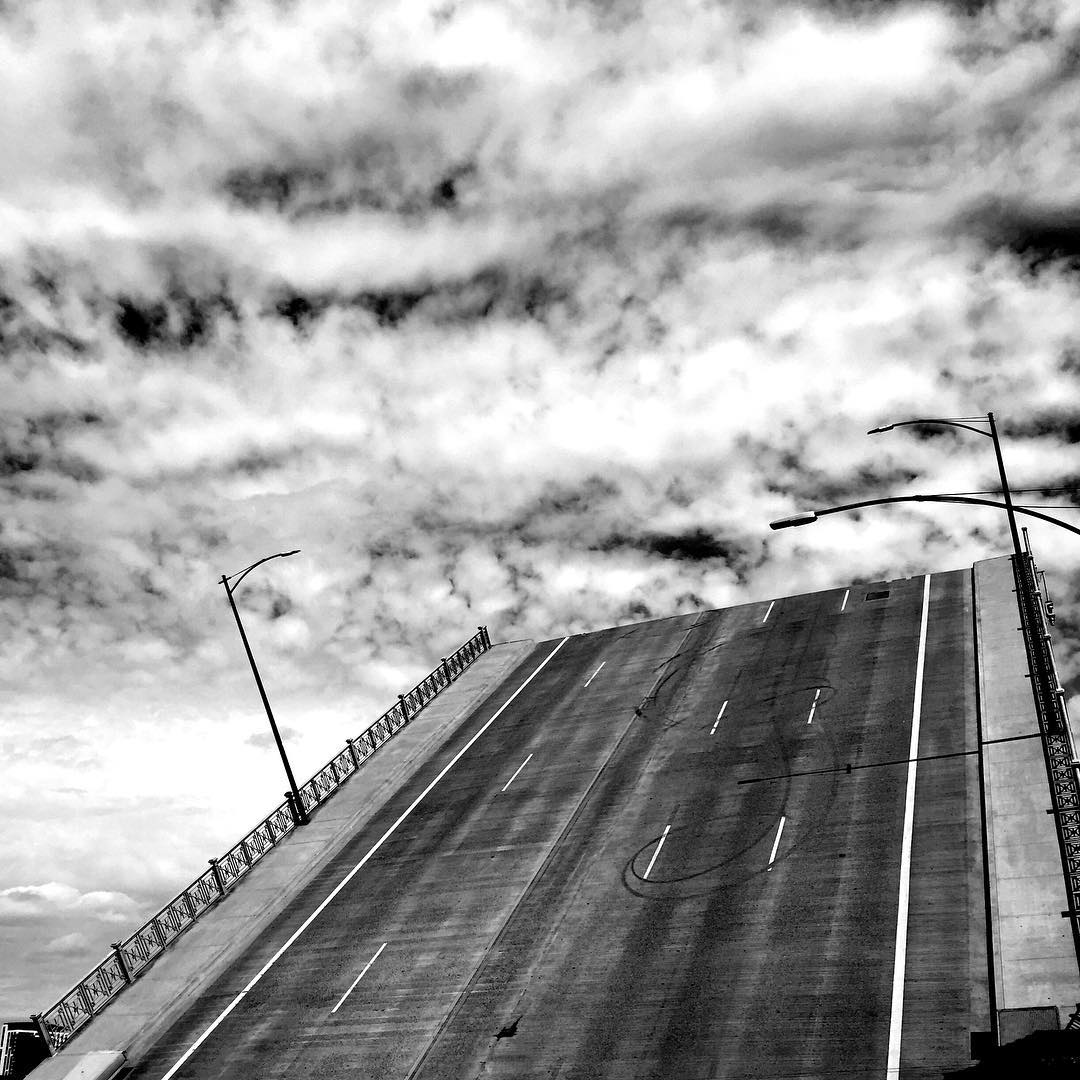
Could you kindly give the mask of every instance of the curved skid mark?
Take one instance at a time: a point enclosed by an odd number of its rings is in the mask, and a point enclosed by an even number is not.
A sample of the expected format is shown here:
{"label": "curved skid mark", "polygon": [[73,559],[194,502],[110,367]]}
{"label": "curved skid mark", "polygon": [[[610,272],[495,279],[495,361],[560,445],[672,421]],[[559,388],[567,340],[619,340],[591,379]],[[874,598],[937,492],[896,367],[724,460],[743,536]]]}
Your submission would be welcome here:
{"label": "curved skid mark", "polygon": [[[666,877],[644,877],[635,866],[655,844],[658,837],[649,838],[624,864],[622,882],[628,892],[643,899],[660,899],[675,896],[689,898],[710,894],[720,889],[738,888],[770,869],[761,861],[753,862],[750,857],[774,837],[777,828],[775,815],[766,822],[736,851],[701,869]],[[816,815],[808,821],[805,812],[797,816],[798,827],[793,836],[791,829],[787,829],[788,842],[771,865],[775,866],[801,850],[813,850],[814,843],[829,823],[844,769],[839,764],[840,756],[835,740],[825,723],[812,728],[816,740],[823,739],[827,748],[824,755],[834,766],[833,771],[817,775],[827,776],[829,781],[816,804]],[[659,886],[677,886],[721,873],[722,878],[703,890],[659,890]],[[790,819],[789,805],[794,777],[784,776],[784,790],[775,813]],[[786,740],[781,740],[779,757],[786,765],[790,763],[793,755]],[[737,876],[730,871],[741,864],[747,868]],[[800,734],[806,728],[801,724],[794,734]],[[684,827],[672,831],[677,832],[686,831]]]}

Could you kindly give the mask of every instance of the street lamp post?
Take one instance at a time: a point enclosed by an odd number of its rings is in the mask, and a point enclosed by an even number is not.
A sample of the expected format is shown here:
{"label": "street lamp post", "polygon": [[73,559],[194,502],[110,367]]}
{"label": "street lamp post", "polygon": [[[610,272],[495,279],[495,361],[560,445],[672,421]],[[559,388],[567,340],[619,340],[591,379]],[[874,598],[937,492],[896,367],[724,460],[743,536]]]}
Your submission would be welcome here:
{"label": "street lamp post", "polygon": [[[978,418],[925,418],[899,422],[870,430],[867,434],[876,434],[909,424],[939,424],[963,428],[990,437],[993,441],[1004,503],[959,495],[917,495],[876,499],[800,513],[769,523],[772,530],[810,524],[821,516],[871,505],[896,502],[954,502],[993,506],[1007,512],[1014,550],[1012,562],[1016,584],[1017,603],[1029,659],[1029,673],[1037,710],[1041,715],[1045,710],[1050,731],[1054,734],[1064,733],[1068,739],[1070,760],[1074,768],[1079,767],[1064,704],[1064,692],[1058,683],[1052,659],[1044,655],[1049,647],[1049,634],[1038,635],[1033,629],[1038,592],[1030,558],[1021,547],[1015,516],[1017,511],[1040,519],[1080,535],[1080,529],[1033,509],[1014,506],[1005,471],[994,415],[991,411],[983,422]],[[965,419],[988,424],[988,432],[972,426]]]}
{"label": "street lamp post", "polygon": [[[1008,518],[1014,552],[1017,559],[1023,559],[1023,554],[1012,501],[993,412],[988,412],[985,420],[974,418],[922,418],[898,422],[871,429],[867,434],[879,434],[900,426],[923,424],[945,425],[962,428],[992,439],[1006,511]],[[987,424],[989,430],[984,430],[962,421],[969,419],[974,422]]]}
{"label": "street lamp post", "polygon": [[[1080,535],[1080,529],[1038,510],[1013,505],[1002,458],[993,412],[986,416],[989,432],[952,419],[915,420],[902,423],[935,423],[967,428],[993,438],[1004,503],[962,495],[917,495],[880,498],[802,512],[769,523],[773,530],[809,525],[824,515],[859,509],[866,506],[902,502],[945,502],[991,506],[1007,512],[1014,548],[1013,565],[1018,607],[1028,658],[1029,673],[1036,710],[1043,733],[1043,745],[1052,802],[1062,863],[1069,899],[1068,911],[1076,956],[1080,964],[1080,892],[1070,845],[1074,842],[1066,820],[1080,804],[1080,766],[1070,725],[1065,691],[1058,678],[1050,639],[1040,607],[1050,616],[1053,609],[1039,594],[1032,557],[1021,549],[1015,514],[1020,512]],[[895,424],[871,430],[869,434],[890,430]],[[982,781],[982,763],[980,742],[980,785]]]}
{"label": "street lamp post", "polygon": [[[234,591],[246,575],[259,565],[274,558],[287,557],[298,553],[298,549],[289,552],[277,553],[259,560],[237,574],[227,576],[223,575],[220,580],[225,589],[258,690],[267,715],[272,733],[283,764],[290,788],[288,794],[291,804],[294,820],[298,826],[307,824],[309,819],[298,789],[272,710],[233,596]],[[229,584],[235,578],[235,584]]]}

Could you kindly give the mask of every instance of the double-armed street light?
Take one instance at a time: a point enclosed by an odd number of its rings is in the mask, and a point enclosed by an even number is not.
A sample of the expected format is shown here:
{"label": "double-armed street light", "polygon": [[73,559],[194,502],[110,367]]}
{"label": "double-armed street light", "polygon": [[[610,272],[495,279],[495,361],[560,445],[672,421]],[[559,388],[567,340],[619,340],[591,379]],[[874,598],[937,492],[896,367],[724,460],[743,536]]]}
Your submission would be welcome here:
{"label": "double-armed street light", "polygon": [[[961,494],[936,494],[887,497],[867,500],[802,512],[770,522],[770,528],[776,530],[807,525],[826,515],[854,510],[869,506],[900,502],[936,502],[961,503],[989,506],[1005,510],[1008,517],[1014,553],[1019,558],[1024,557],[1016,522],[1016,512],[1034,517],[1080,535],[1080,529],[1032,508],[1018,507],[1013,504],[1004,465],[993,411],[984,417],[936,418],[921,418],[884,425],[870,430],[868,434],[880,434],[901,426],[914,425],[944,425],[962,428],[992,438],[1004,502],[977,498]],[[989,430],[973,426],[974,423],[986,424]]]}
{"label": "double-armed street light", "polygon": [[236,605],[232,595],[245,576],[262,563],[277,558],[288,557],[299,553],[299,549],[290,551],[274,554],[259,560],[238,573],[227,576],[223,575],[220,580],[225,589],[269,722],[272,733],[284,766],[290,789],[287,795],[291,804],[293,816],[297,825],[307,824],[309,820],[297,785],[273,714]]}
{"label": "double-armed street light", "polygon": [[[1066,695],[1058,677],[1050,638],[1039,606],[1052,623],[1052,605],[1040,595],[1033,559],[1022,551],[1015,516],[1018,511],[1080,535],[1080,529],[1032,508],[1014,506],[1004,466],[993,412],[988,413],[984,419],[971,417],[920,419],[888,424],[867,432],[874,435],[907,424],[939,424],[964,428],[992,438],[1000,479],[1003,502],[957,494],[895,496],[868,500],[799,513],[769,523],[773,530],[810,524],[824,515],[893,502],[945,502],[991,506],[1007,511],[1014,552],[1012,561],[1020,626],[1024,636],[1028,670],[1043,746],[1053,805],[1047,812],[1054,815],[1066,885],[1069,892],[1069,910],[1062,913],[1070,918],[1075,952],[1080,963],[1080,889],[1068,846],[1072,841],[1067,814],[1075,812],[1080,784],[1080,762],[1070,726]],[[980,779],[982,775],[982,740],[979,736]],[[973,422],[986,425],[988,430],[973,426]]]}
{"label": "double-armed street light", "polygon": [[[853,510],[868,506],[900,502],[933,502],[960,503],[990,506],[1007,511],[1014,552],[1013,564],[1017,582],[1017,601],[1022,624],[1030,619],[1024,614],[1037,591],[1029,563],[1021,547],[1015,516],[1018,512],[1044,521],[1079,535],[1080,529],[1036,509],[1014,506],[1003,462],[994,415],[991,411],[986,417],[926,418],[904,421],[872,429],[868,434],[877,434],[904,425],[945,425],[967,429],[992,438],[1000,478],[1003,503],[964,494],[938,494],[885,497],[803,512],[770,522],[770,527],[775,530],[806,525],[825,515]],[[1042,644],[1028,640],[1030,675],[1038,703],[1041,694],[1046,700],[1059,699],[1065,718],[1063,725],[1056,709],[1052,709],[1049,721],[1050,730],[1056,734],[1064,727],[1068,739],[1070,763],[1075,769],[1080,765],[1073,747],[1064,704],[1065,691],[1061,688],[1054,670],[1052,656],[1043,655],[1049,648],[1049,636],[1044,633]],[[974,423],[985,424],[988,430],[973,426]]]}

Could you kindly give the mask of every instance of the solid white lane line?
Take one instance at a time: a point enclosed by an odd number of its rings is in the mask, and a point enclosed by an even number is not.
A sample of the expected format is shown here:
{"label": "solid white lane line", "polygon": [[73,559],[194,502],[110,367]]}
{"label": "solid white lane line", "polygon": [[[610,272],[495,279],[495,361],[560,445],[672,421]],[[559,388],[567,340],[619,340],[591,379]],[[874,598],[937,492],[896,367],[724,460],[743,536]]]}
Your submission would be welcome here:
{"label": "solid white lane line", "polygon": [[331,1011],[331,1014],[336,1013],[343,1003],[370,968],[386,946],[387,942],[384,942],[377,951],[366,964],[363,969],[342,997]]}
{"label": "solid white lane line", "polygon": [[771,871],[777,852],[780,840],[786,820],[786,816],[781,816],[773,846],[770,855],[767,870]]}
{"label": "solid white lane line", "polygon": [[820,687],[816,692],[813,702],[810,708],[807,724],[813,723],[812,722],[820,694]]}
{"label": "solid white lane line", "polygon": [[501,790],[502,792],[506,791],[513,781],[519,774],[534,754],[530,753],[510,778]]}
{"label": "solid white lane line", "polygon": [[671,826],[669,823],[665,828],[646,870],[643,876],[644,879],[648,879],[650,873],[663,846]]}
{"label": "solid white lane line", "polygon": [[892,992],[891,1016],[886,1076],[888,1080],[899,1080],[908,922],[911,852],[917,764],[929,605],[930,575],[924,575],[923,602],[915,679],[915,690],[908,760],[908,769],[899,882],[899,897]]}
{"label": "solid white lane line", "polygon": [[605,665],[606,661],[602,661],[598,668],[592,674],[584,685],[587,688],[602,668]]}
{"label": "solid white lane line", "polygon": [[170,1080],[213,1032],[221,1024],[278,960],[295,942],[408,817],[457,762],[548,663],[569,639],[568,635],[559,643],[497,711],[478,730],[465,745],[441,771],[319,905],[212,1023],[205,1030],[160,1080]]}
{"label": "solid white lane line", "polygon": [[722,705],[717,715],[716,719],[710,732],[710,735],[713,735],[717,729],[718,725],[727,706],[729,700],[725,700]]}
{"label": "solid white lane line", "polygon": [[769,603],[770,604],[762,620],[762,624],[766,622],[775,604],[775,600]]}
{"label": "solid white lane line", "polygon": [[842,614],[844,612],[848,598],[850,590],[849,589],[845,590],[845,591],[840,611]]}

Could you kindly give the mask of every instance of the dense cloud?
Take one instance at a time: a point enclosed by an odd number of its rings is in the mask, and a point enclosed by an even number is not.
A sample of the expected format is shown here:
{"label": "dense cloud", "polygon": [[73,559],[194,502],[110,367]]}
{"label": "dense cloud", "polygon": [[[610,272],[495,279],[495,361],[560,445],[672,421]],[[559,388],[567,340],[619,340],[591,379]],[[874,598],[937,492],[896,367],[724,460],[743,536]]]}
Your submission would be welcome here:
{"label": "dense cloud", "polygon": [[[0,10],[0,245],[0,615],[7,844],[0,883],[0,930],[17,961],[0,980],[0,1012],[38,1010],[104,952],[114,915],[136,922],[274,803],[283,786],[218,579],[268,553],[300,547],[302,554],[255,571],[238,595],[298,772],[305,775],[483,622],[497,639],[537,637],[897,575],[954,568],[1007,549],[1007,531],[996,512],[898,506],[773,535],[766,522],[797,509],[897,493],[993,489],[997,477],[987,441],[948,430],[863,434],[886,420],[998,412],[1013,482],[1068,504],[1078,495],[1080,186],[1070,151],[1080,116],[1076,63],[1080,21],[1066,3],[450,3],[446,4],[35,2]],[[1076,559],[1065,533],[1031,525],[1061,611],[1059,658],[1076,674]]]}

